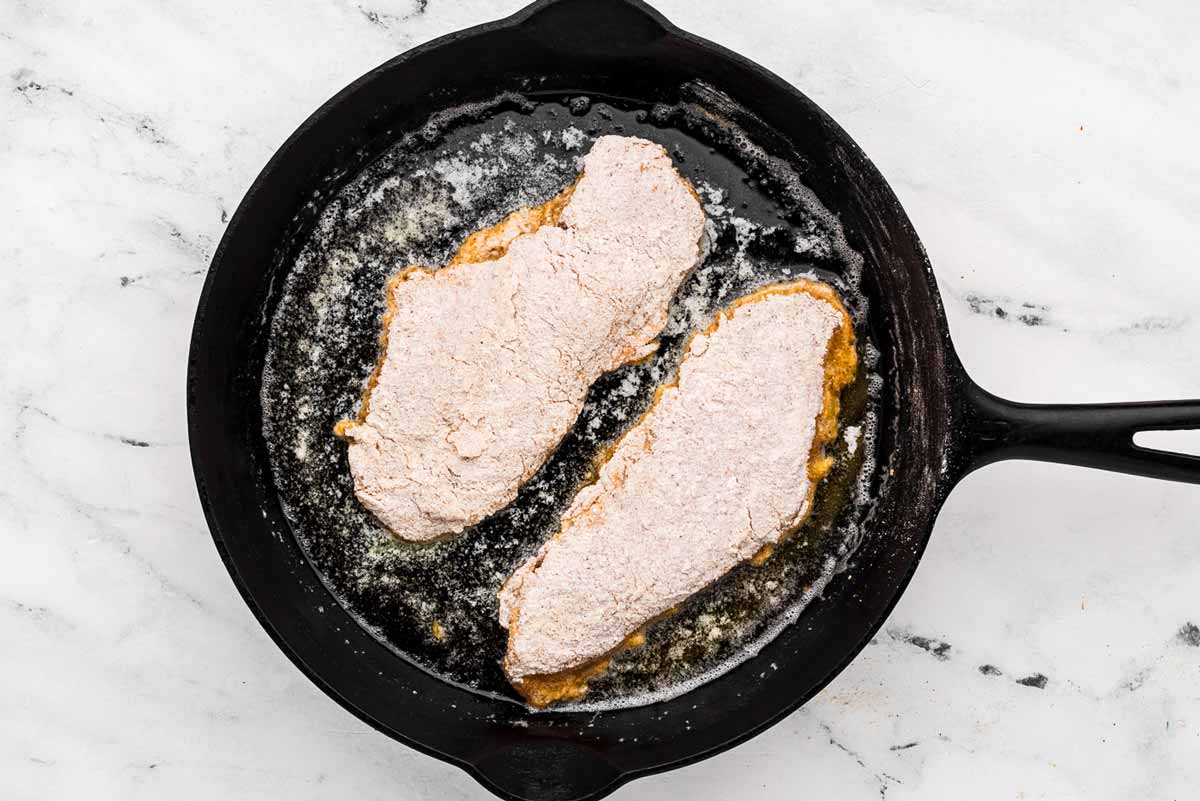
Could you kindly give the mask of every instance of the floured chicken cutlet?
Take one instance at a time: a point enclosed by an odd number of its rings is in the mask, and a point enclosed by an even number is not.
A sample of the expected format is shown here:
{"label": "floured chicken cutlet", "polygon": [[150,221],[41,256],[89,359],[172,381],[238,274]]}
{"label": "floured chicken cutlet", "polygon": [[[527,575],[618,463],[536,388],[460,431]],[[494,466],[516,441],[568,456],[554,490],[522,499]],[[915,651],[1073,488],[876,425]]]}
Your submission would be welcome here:
{"label": "floured chicken cutlet", "polygon": [[370,380],[357,419],[339,422],[335,432],[349,440],[349,462],[358,499],[402,540],[428,541],[458,532],[504,507],[554,450],[581,411],[588,388],[601,374],[654,353],[672,295],[697,261],[705,217],[695,193],[660,145],[635,137],[600,137],[583,160],[583,172],[573,185],[542,206],[517,212],[497,225],[470,236],[446,268],[408,267],[389,282],[380,362]]}
{"label": "floured chicken cutlet", "polygon": [[535,707],[584,695],[589,679],[605,670],[613,653],[644,642],[644,628],[746,560],[765,561],[774,545],[803,522],[811,507],[815,488],[833,464],[823,449],[836,436],[840,392],[856,375],[857,359],[851,322],[836,293],[825,284],[804,280],[765,288],[738,301],[689,342],[675,383],[660,390],[648,411],[616,444],[603,461],[596,482],[582,490],[565,513],[559,533],[513,574],[500,591],[500,621],[509,633],[504,669],[513,686]]}

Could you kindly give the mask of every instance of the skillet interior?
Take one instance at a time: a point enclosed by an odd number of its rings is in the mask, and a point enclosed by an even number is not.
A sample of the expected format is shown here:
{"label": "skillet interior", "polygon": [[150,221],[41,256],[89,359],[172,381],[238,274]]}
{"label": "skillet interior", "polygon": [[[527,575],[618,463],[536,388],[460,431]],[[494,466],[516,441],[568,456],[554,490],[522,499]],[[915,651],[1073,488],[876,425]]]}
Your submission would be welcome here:
{"label": "skillet interior", "polygon": [[[517,797],[570,798],[606,792],[628,777],[702,758],[752,735],[816,693],[866,643],[904,587],[920,554],[959,457],[949,446],[954,414],[950,395],[958,374],[926,257],[895,198],[863,154],[827,116],[779,79],[729,52],[681,33],[639,4],[562,0],[538,4],[510,19],[433,42],[376,69],[325,105],[278,152],[239,207],[214,259],[198,312],[189,372],[189,421],[196,478],[214,537],[242,593],[275,640],[316,683],[359,716],[402,741],[464,766],[494,790]],[[851,245],[865,257],[863,288],[871,305],[870,334],[883,355],[879,369],[886,381],[880,413],[879,447],[887,465],[867,539],[848,572],[834,581],[823,598],[752,661],[682,697],[657,705],[589,715],[562,712],[532,716],[519,707],[454,688],[411,666],[359,627],[330,596],[294,541],[279,508],[265,456],[258,396],[274,282],[283,263],[275,246],[294,237],[331,192],[374,155],[378,145],[441,109],[511,90],[606,95],[650,103],[669,100],[680,84],[698,78],[730,95],[785,138],[804,181],[841,219]],[[764,660],[779,668],[760,677]]]}
{"label": "skillet interior", "polygon": [[[670,380],[688,339],[711,321],[711,312],[760,287],[805,274],[836,285],[857,320],[865,320],[867,307],[857,290],[862,259],[842,242],[840,226],[813,198],[790,168],[753,145],[747,115],[709,87],[691,83],[679,88],[680,105],[636,109],[604,98],[542,98],[530,93],[443,112],[420,131],[389,147],[329,203],[280,282],[263,375],[264,434],[278,495],[295,535],[320,574],[351,612],[402,655],[451,682],[519,701],[500,668],[508,636],[498,623],[500,584],[554,535],[565,507],[591,477],[594,462],[647,408],[657,387]],[[545,201],[573,179],[590,139],[609,132],[659,140],[708,208],[703,259],[675,296],[654,357],[613,370],[596,381],[569,433],[505,509],[456,536],[423,547],[399,542],[356,499],[345,444],[332,433],[336,423],[358,409],[364,380],[379,359],[377,339],[387,280],[409,263],[443,264],[469,231],[494,222],[512,209]],[[601,709],[652,702],[675,695],[749,657],[799,614],[851,553],[872,500],[867,490],[875,474],[872,397],[883,385],[866,367],[841,395],[842,436],[828,448],[837,465],[818,491],[811,516],[761,566],[743,565],[651,627],[644,646],[622,652],[604,674],[591,682],[580,708]],[[458,336],[469,337],[477,322],[465,307],[458,315]],[[859,331],[860,363],[871,364],[874,347]],[[711,421],[710,437],[734,421],[724,414]],[[676,523],[664,510],[659,523],[667,530]]]}

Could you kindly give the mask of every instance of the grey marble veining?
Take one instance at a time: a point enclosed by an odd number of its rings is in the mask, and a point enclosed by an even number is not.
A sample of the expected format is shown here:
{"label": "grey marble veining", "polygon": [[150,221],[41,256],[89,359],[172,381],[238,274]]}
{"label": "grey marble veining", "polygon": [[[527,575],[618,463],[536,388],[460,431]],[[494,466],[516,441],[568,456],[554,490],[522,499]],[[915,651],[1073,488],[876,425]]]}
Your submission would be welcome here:
{"label": "grey marble veining", "polygon": [[[347,714],[305,680],[270,642],[240,600],[211,544],[196,498],[186,444],[183,397],[187,339],[207,264],[239,197],[274,150],[313,109],[356,76],[420,41],[518,9],[517,0],[265,0],[261,2],[8,0],[0,5],[0,437],[0,798],[104,798],[476,799],[487,796],[466,774],[397,745]],[[659,8],[677,24],[755,58],[807,92],[847,129],[888,177],[928,248],[945,300],[955,342],[970,373],[989,390],[1025,401],[1082,401],[1200,396],[1200,48],[1200,5],[1172,0],[1147,3],[926,2],[746,3],[662,1]],[[915,581],[877,638],[819,698],[762,736],[716,759],[624,787],[616,798],[1059,799],[1195,798],[1200,779],[1200,489],[1056,466],[1006,463],[970,476],[951,496]]]}

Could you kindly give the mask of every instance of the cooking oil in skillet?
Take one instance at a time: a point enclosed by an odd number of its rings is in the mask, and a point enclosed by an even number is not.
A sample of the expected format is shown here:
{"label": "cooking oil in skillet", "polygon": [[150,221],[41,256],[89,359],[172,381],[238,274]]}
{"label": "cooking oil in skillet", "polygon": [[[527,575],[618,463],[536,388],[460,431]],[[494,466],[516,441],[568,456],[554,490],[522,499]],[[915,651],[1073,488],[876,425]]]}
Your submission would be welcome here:
{"label": "cooking oil in skillet", "polygon": [[[484,692],[516,699],[500,668],[506,635],[497,622],[496,592],[507,577],[556,531],[557,518],[589,475],[594,457],[642,413],[658,385],[671,378],[687,336],[732,300],[766,283],[807,275],[836,286],[858,324],[865,319],[865,300],[858,290],[861,258],[848,247],[836,218],[822,207],[790,165],[763,150],[738,124],[738,108],[707,86],[682,86],[678,104],[646,107],[582,97],[535,98],[511,95],[445,112],[387,149],[328,202],[284,278],[272,326],[263,383],[264,431],[276,484],[293,531],[326,583],[360,622],[403,656],[450,681]],[[456,537],[424,547],[396,541],[355,499],[344,444],[331,435],[334,422],[355,412],[366,377],[375,363],[385,280],[403,265],[444,263],[469,233],[498,222],[508,211],[544,202],[573,180],[592,140],[607,133],[641,136],[661,143],[701,196],[708,219],[703,260],[677,293],[657,355],[604,376],[591,389],[581,416],[553,456],[505,509]],[[861,375],[843,394],[842,436],[833,447],[837,465],[818,490],[811,516],[762,567],[742,566],[651,628],[646,645],[618,655],[605,675],[593,681],[583,707],[631,706],[673,696],[740,663],[796,618],[855,547],[874,468],[874,353],[859,324]]]}

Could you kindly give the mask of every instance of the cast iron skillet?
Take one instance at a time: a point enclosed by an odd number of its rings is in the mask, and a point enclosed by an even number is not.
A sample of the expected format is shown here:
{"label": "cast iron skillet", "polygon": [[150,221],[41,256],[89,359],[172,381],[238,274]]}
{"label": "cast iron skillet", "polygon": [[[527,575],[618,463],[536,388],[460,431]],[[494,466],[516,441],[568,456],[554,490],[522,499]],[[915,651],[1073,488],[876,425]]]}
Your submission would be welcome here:
{"label": "cast iron skillet", "polygon": [[[197,310],[188,371],[189,436],[199,493],[214,540],[241,594],[280,648],[323,690],[367,723],[418,750],[460,766],[495,793],[513,799],[596,799],[632,778],[694,762],[740,743],[798,708],[843,669],[877,630],[912,576],[947,492],[970,470],[1004,458],[1039,459],[1200,484],[1200,458],[1140,448],[1131,441],[1135,430],[1200,428],[1200,401],[1078,406],[1036,406],[1003,401],[972,384],[954,353],[934,279],[923,248],[893,193],[865,155],[831,119],[792,86],[741,56],[683,32],[638,0],[541,0],[507,19],[443,37],[393,59],[351,84],[309,118],[271,159],[235,213],[214,258]],[[367,144],[415,127],[440,108],[527,87],[655,102],[695,78],[728,93],[787,141],[807,183],[841,219],[850,242],[865,258],[863,285],[871,306],[868,328],[883,354],[880,369],[887,383],[880,410],[879,447],[887,462],[870,531],[856,557],[852,577],[837,578],[797,624],[789,627],[758,657],[674,701],[599,714],[537,713],[445,683],[401,658],[356,624],[324,587],[291,535],[273,489],[261,431],[260,381],[280,243],[294,234],[306,204],[358,170],[371,151]],[[775,662],[779,669],[762,673],[763,662]]]}

